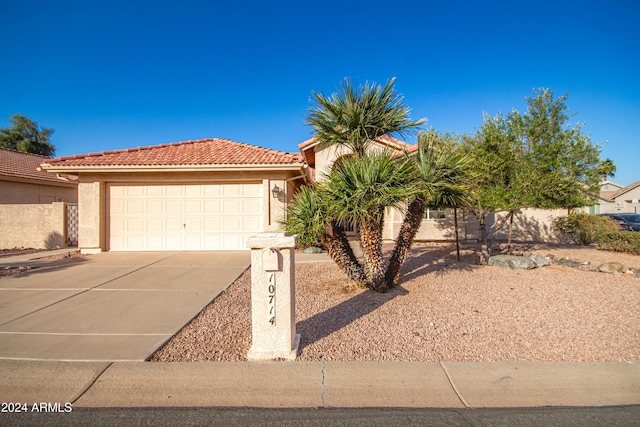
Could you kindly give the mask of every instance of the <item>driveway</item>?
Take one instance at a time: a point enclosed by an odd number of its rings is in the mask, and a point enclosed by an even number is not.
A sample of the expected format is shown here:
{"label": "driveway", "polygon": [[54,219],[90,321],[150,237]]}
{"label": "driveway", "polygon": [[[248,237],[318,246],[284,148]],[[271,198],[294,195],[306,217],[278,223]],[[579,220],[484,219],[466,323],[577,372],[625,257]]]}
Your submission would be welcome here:
{"label": "driveway", "polygon": [[250,251],[223,252],[107,252],[86,257],[46,263],[15,277],[0,278],[0,359],[135,361],[145,360],[225,289],[250,265]]}

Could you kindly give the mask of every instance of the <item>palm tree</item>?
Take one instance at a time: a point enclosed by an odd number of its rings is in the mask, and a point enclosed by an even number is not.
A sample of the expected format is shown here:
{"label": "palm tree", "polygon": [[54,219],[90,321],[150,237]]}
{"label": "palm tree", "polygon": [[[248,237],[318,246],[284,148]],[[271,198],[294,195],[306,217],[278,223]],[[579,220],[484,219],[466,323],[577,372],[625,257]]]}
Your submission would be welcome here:
{"label": "palm tree", "polygon": [[406,199],[412,195],[414,188],[410,173],[409,162],[389,152],[365,152],[359,157],[344,157],[341,162],[336,163],[329,174],[327,184],[323,192],[323,199],[327,206],[329,216],[337,221],[353,221],[360,226],[360,242],[363,253],[363,264],[368,287],[375,290],[384,291],[384,269],[382,251],[382,231],[385,209],[389,207],[401,207]]}
{"label": "palm tree", "polygon": [[598,166],[598,172],[602,177],[602,181],[606,181],[609,176],[613,178],[615,177],[615,173],[617,170],[616,166],[610,158],[606,158],[605,160],[602,160]]}
{"label": "palm tree", "polygon": [[321,186],[309,186],[300,188],[292,202],[287,206],[287,218],[281,223],[288,232],[299,235],[301,243],[306,244],[321,243],[331,258],[345,273],[351,281],[365,285],[366,281],[366,276],[363,270],[350,247],[346,236],[340,227],[334,227],[333,222],[327,213],[326,204],[319,195],[322,191]]}
{"label": "palm tree", "polygon": [[467,187],[471,178],[468,172],[469,158],[455,151],[450,143],[451,137],[447,134],[443,136],[433,130],[419,135],[418,148],[417,152],[409,157],[409,163],[412,169],[412,174],[411,178],[416,188],[415,196],[408,205],[385,276],[386,287],[391,288],[398,284],[400,268],[405,261],[421,223],[427,206],[440,207],[444,206],[459,207],[466,205],[467,201]]}
{"label": "palm tree", "polygon": [[[384,168],[383,176],[390,160],[374,159],[367,172],[358,169],[358,160],[365,157],[369,144],[384,135],[401,135],[424,123],[424,119],[414,121],[409,118],[410,109],[402,104],[404,98],[396,93],[394,88],[395,78],[391,78],[383,87],[369,82],[355,89],[350,79],[344,79],[339,91],[328,97],[320,93],[312,92],[313,105],[305,121],[314,129],[315,138],[324,146],[344,146],[351,152],[352,156],[343,156],[342,160],[334,165],[332,187],[334,191],[331,204],[334,217],[327,220],[327,229],[339,235],[343,232],[338,223],[343,220],[356,222],[360,227],[360,241],[364,256],[364,268],[369,286],[375,289],[379,287],[384,277],[381,250],[382,239],[381,235],[385,198],[374,200],[376,207],[372,209],[357,207],[352,203],[340,204],[339,201],[346,201],[345,197],[339,194],[338,188],[353,190],[354,200],[365,202],[365,198],[356,196],[373,189],[366,186],[376,181],[373,163]],[[344,245],[339,252],[346,254],[345,260],[356,260],[346,238],[335,243]],[[365,184],[366,190],[357,189],[354,185]],[[350,265],[349,270],[355,271],[359,269],[354,265]],[[356,173],[350,178],[348,173]]]}
{"label": "palm tree", "polygon": [[340,145],[345,146],[358,156],[363,156],[369,144],[384,135],[400,135],[424,123],[423,119],[412,121],[409,117],[410,109],[402,104],[403,97],[396,93],[394,88],[395,78],[391,78],[383,87],[368,82],[356,89],[350,79],[345,79],[340,87],[340,91],[327,97],[320,93],[312,92],[314,107],[310,109],[306,121],[314,129],[314,133],[319,142],[325,146]]}

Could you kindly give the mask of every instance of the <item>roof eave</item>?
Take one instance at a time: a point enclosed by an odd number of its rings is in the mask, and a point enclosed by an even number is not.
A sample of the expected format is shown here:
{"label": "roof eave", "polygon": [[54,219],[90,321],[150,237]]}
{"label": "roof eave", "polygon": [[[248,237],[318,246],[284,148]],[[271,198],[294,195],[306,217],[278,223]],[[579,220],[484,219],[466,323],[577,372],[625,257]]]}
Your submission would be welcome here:
{"label": "roof eave", "polygon": [[212,172],[267,171],[297,171],[304,167],[304,163],[298,163],[276,164],[250,164],[228,165],[124,165],[96,165],[74,166],[53,165],[43,164],[41,169],[54,173],[70,173],[97,172],[102,173],[160,172],[170,172],[174,171],[187,172]]}

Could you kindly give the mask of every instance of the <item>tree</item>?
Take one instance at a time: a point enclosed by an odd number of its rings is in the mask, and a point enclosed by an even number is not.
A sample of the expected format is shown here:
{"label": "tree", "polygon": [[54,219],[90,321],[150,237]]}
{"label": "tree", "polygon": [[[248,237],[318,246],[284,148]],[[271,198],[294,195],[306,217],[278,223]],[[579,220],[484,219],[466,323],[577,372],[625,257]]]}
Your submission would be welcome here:
{"label": "tree", "polygon": [[599,179],[600,147],[592,142],[590,136],[582,132],[583,123],[577,123],[571,127],[567,122],[571,116],[566,105],[567,94],[554,99],[552,90],[547,89],[534,90],[535,97],[527,98],[527,111],[521,118],[520,137],[523,145],[525,165],[529,167],[528,190],[526,194],[530,199],[525,207],[544,208],[575,208],[591,204],[593,197],[598,191]]}
{"label": "tree", "polygon": [[454,149],[455,137],[449,134],[442,135],[434,130],[418,134],[418,150],[408,157],[411,174],[411,181],[416,188],[414,198],[409,202],[385,276],[385,283],[388,288],[396,286],[399,281],[399,272],[407,257],[416,235],[421,225],[427,207],[435,208],[444,207],[462,207],[468,204],[468,188],[474,176],[469,173],[470,157]]}
{"label": "tree", "polygon": [[0,147],[51,157],[55,153],[55,148],[50,142],[50,138],[54,131],[53,129],[43,128],[39,129],[38,124],[32,120],[19,114],[16,114],[9,119],[13,126],[6,128],[0,129]]}
{"label": "tree", "polygon": [[[474,136],[464,138],[461,148],[473,158],[473,171],[478,177],[471,191],[473,201],[472,212],[478,220],[483,244],[482,263],[487,261],[493,236],[509,220],[511,225],[516,210],[523,208],[573,208],[590,204],[591,195],[597,188],[600,147],[592,143],[588,135],[583,134],[580,123],[570,127],[566,122],[570,116],[566,104],[567,95],[554,99],[552,92],[546,88],[533,92],[536,96],[526,99],[528,107],[526,113],[522,115],[514,110],[505,117],[501,113],[494,117],[486,115],[481,128]],[[494,222],[494,226],[488,229],[487,222],[488,215],[503,211],[507,213],[504,217]]]}
{"label": "tree", "polygon": [[318,194],[323,192],[322,184],[301,187],[293,200],[287,207],[287,217],[281,224],[290,233],[299,235],[301,243],[308,244],[321,243],[331,258],[345,273],[353,282],[365,285],[367,280],[365,273],[351,249],[344,231],[339,227],[333,227],[334,220],[329,216],[326,201]]}
{"label": "tree", "polygon": [[384,290],[388,287],[382,285],[385,276],[382,252],[382,234],[385,209],[389,207],[402,208],[406,199],[412,195],[415,190],[415,183],[412,179],[409,161],[386,152],[366,152],[361,156],[343,157],[342,161],[335,164],[329,174],[323,197],[328,207],[329,215],[338,222],[351,221],[359,226],[360,242],[363,254],[363,264],[368,286],[375,290]]}
{"label": "tree", "polygon": [[383,87],[368,82],[356,89],[350,79],[344,79],[339,91],[328,97],[320,93],[312,92],[312,100],[314,107],[310,109],[306,121],[314,130],[314,134],[318,141],[326,146],[339,145],[345,146],[358,156],[362,156],[371,142],[384,135],[399,135],[424,123],[424,119],[413,121],[409,118],[410,109],[402,104],[404,98],[395,92],[394,86],[395,78],[391,78]]}
{"label": "tree", "polygon": [[602,181],[606,181],[608,177],[614,178],[617,170],[616,166],[610,158],[605,158],[607,159],[602,160],[598,166],[598,170],[601,177]]}
{"label": "tree", "polygon": [[[405,159],[394,157],[388,153],[369,154],[367,149],[373,141],[385,135],[400,135],[422,124],[423,120],[412,121],[409,117],[410,110],[402,104],[403,98],[395,92],[394,85],[395,79],[390,79],[383,87],[369,82],[357,88],[346,78],[338,91],[329,97],[313,92],[313,105],[306,119],[319,142],[326,146],[340,145],[348,148],[351,153],[335,163],[327,178],[327,182],[316,185],[315,194],[319,199],[316,203],[317,208],[323,212],[323,233],[337,239],[330,242],[335,246],[327,249],[328,253],[353,281],[364,271],[366,285],[370,288],[381,291],[385,290],[382,251],[382,227],[385,207],[398,206],[411,195],[412,187],[407,180],[408,172]],[[285,227],[290,233],[303,229],[312,230],[311,227],[296,227],[293,223],[308,224],[314,209],[302,208],[306,201],[297,199],[307,197],[306,193],[299,193],[290,206]],[[360,265],[340,226],[341,221],[353,221],[360,227],[360,243],[364,257],[364,265]],[[324,242],[327,236],[320,236],[317,240]]]}

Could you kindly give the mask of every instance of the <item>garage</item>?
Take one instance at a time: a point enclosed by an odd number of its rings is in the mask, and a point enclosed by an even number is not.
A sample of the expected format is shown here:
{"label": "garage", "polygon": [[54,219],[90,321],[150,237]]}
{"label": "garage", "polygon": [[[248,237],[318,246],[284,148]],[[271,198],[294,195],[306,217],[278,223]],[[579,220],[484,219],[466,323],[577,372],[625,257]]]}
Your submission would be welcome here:
{"label": "garage", "polygon": [[41,169],[78,184],[78,247],[83,254],[93,254],[105,251],[187,251],[248,250],[246,244],[247,238],[258,233],[279,231],[281,222],[286,214],[287,205],[299,187],[310,180],[311,173],[301,154],[284,152],[221,138],[207,138],[158,145],[84,154],[48,160],[41,164]]}
{"label": "garage", "polygon": [[168,184],[142,184],[136,183],[107,185],[107,230],[108,250],[117,251],[228,250],[246,250],[246,238],[264,230],[263,223],[263,183],[198,183]]}

